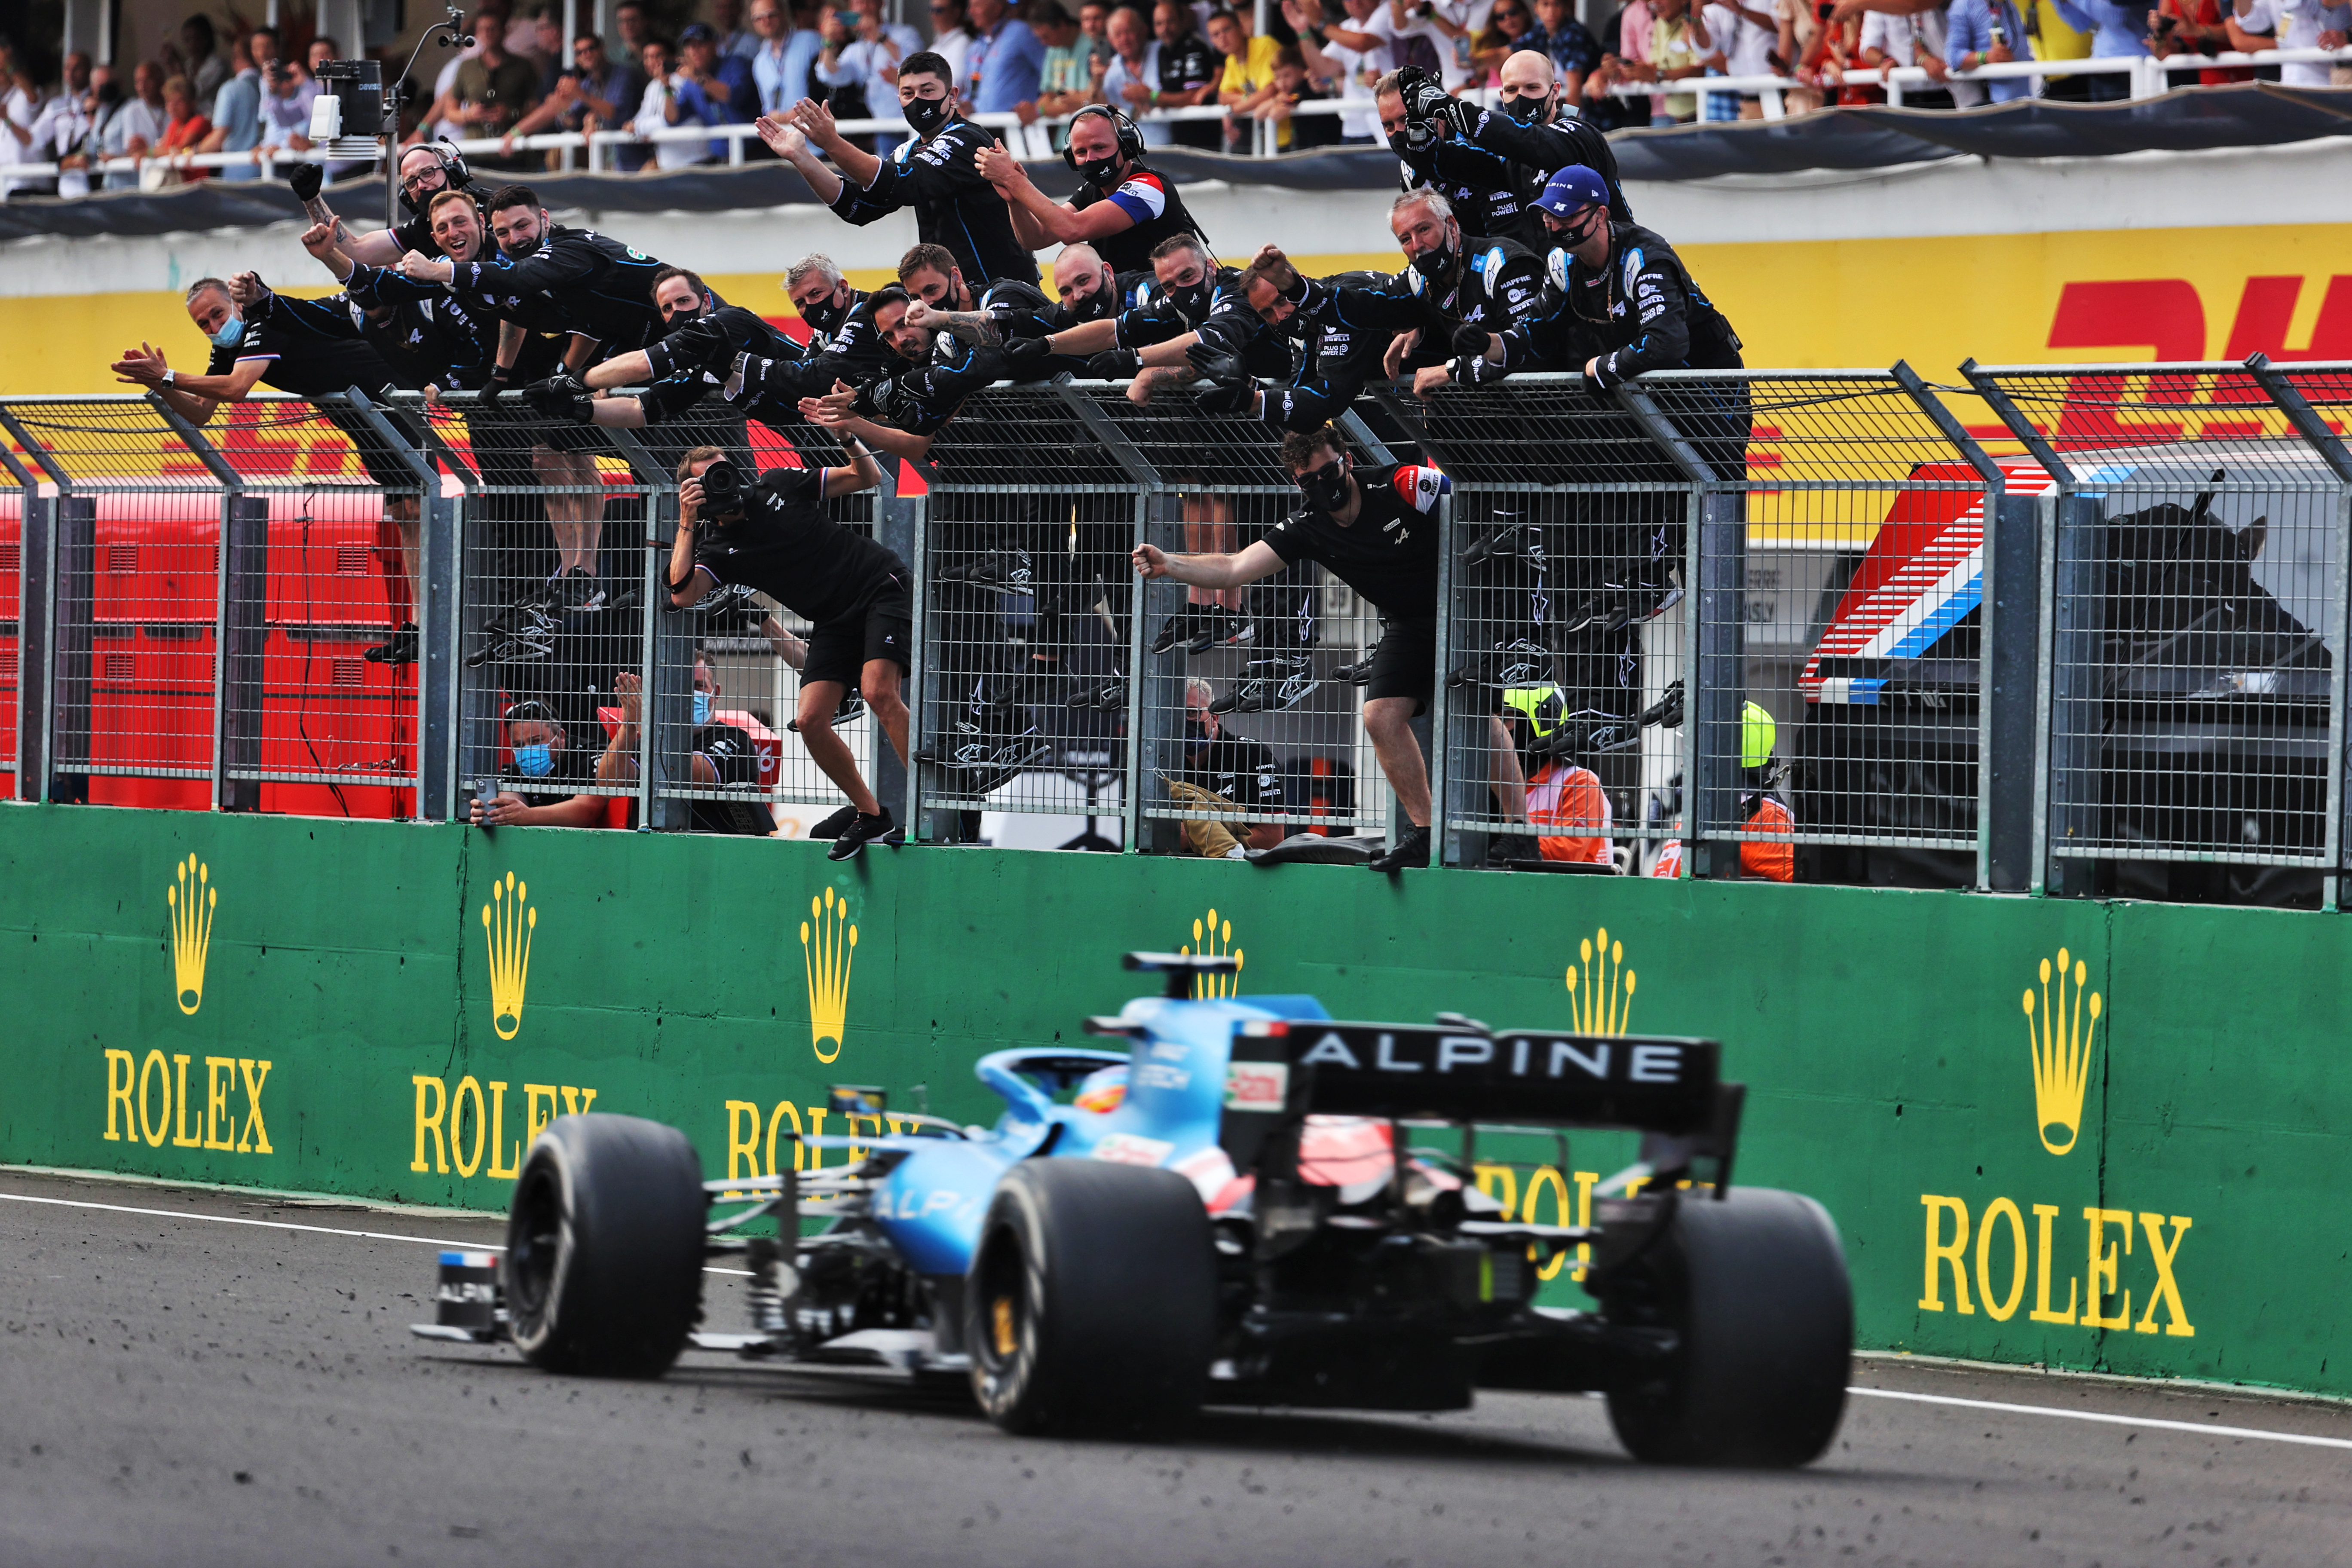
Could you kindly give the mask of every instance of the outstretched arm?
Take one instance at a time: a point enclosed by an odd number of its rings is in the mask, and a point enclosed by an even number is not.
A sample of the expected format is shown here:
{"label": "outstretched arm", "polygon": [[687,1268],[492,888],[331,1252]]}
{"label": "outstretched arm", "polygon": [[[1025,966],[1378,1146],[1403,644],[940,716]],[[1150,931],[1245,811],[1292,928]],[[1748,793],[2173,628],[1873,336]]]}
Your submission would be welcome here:
{"label": "outstretched arm", "polygon": [[1237,553],[1171,555],[1150,544],[1139,545],[1130,555],[1138,575],[1148,579],[1164,577],[1195,586],[1217,589],[1240,587],[1283,570],[1288,563],[1268,544],[1259,540]]}

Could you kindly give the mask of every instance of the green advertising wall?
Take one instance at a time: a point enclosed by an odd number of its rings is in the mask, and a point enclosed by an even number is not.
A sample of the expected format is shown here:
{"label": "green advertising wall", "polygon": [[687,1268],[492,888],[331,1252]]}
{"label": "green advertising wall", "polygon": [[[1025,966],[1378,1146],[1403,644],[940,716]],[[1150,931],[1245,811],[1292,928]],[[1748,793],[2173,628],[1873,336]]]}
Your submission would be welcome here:
{"label": "green advertising wall", "polygon": [[[809,843],[7,805],[0,827],[0,1161],[499,1210],[531,1127],[575,1107],[643,1113],[685,1128],[714,1177],[770,1170],[783,1130],[826,1131],[826,1084],[882,1084],[897,1107],[992,1121],[970,1064],[992,1047],[1066,1039],[1139,989],[1116,963],[1124,949],[1209,945],[1242,955],[1242,991],[1316,993],[1339,1016],[1415,1019],[1453,1008],[1496,1024],[1713,1036],[1750,1093],[1737,1180],[1812,1193],[1837,1216],[1853,1262],[1862,1343],[1937,1354],[2352,1393],[2352,1242],[2328,1215],[2352,1151],[2352,1077],[2342,1066],[2352,924],[2330,915],[1881,890],[1434,872],[1383,880],[1357,869],[948,848],[872,852],[837,867]],[[1622,1138],[1574,1143],[1565,1171],[1487,1173],[1490,1187],[1549,1221],[1625,1160]]]}

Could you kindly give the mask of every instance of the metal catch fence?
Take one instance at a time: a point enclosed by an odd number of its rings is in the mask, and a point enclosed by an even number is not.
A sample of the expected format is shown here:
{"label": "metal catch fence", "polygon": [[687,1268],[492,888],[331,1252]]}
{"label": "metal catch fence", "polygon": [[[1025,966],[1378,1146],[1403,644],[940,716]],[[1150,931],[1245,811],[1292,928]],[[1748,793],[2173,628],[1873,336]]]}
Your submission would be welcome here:
{"label": "metal catch fence", "polygon": [[[1446,475],[1425,750],[1447,865],[2011,889],[2330,906],[2345,868],[2344,647],[2352,526],[2352,365],[1967,366],[1950,386],[1893,370],[1657,374],[1596,398],[1577,376],[1364,395],[1339,426],[1360,474],[1420,462]],[[803,831],[843,801],[795,731],[806,625],[764,595],[731,591],[667,607],[680,460],[708,446],[756,470],[847,461],[823,427],[748,425],[715,398],[664,423],[585,426],[544,416],[524,401],[352,395],[226,405],[198,426],[155,396],[0,399],[0,741],[18,798],[370,816],[461,816],[484,790],[562,809],[540,820],[730,832]],[[913,565],[912,776],[855,700],[837,722],[863,774],[922,839],[1219,855],[1305,833],[1386,836],[1394,799],[1364,731],[1360,684],[1385,632],[1376,609],[1311,563],[1232,591],[1135,578],[1131,551],[1240,552],[1299,506],[1274,428],[1202,411],[1188,389],[1081,382],[993,388],[971,397],[930,448],[927,494],[865,493],[829,503]]]}

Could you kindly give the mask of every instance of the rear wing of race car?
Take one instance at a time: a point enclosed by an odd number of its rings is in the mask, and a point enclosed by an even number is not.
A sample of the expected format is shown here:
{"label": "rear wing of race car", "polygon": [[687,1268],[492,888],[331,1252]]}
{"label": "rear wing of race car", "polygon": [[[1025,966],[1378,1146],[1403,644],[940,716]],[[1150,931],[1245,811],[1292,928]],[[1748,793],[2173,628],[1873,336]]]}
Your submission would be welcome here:
{"label": "rear wing of race car", "polygon": [[1238,1170],[1252,1170],[1283,1134],[1310,1112],[1415,1121],[1635,1130],[1643,1134],[1639,1162],[1650,1172],[1713,1184],[1717,1198],[1728,1188],[1746,1086],[1719,1080],[1720,1044],[1688,1037],[1593,1035],[1535,1029],[1495,1029],[1449,1015],[1433,1026],[1306,1020],[1254,1020],[1236,1025],[1227,1071],[1220,1142]]}

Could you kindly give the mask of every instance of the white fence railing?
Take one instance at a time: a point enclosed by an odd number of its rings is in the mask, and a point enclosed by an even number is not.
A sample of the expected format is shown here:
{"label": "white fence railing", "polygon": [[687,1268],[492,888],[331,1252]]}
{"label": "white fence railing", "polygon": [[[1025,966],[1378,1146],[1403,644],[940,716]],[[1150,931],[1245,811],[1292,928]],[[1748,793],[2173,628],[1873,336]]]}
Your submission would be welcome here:
{"label": "white fence railing", "polygon": [[[1977,83],[2068,76],[2126,75],[2132,99],[2150,99],[2167,91],[2168,72],[2299,63],[2352,64],[2352,47],[2333,50],[2308,48],[2204,56],[2120,57],[1990,64],[1934,79],[1921,67],[1888,67],[1822,74],[1817,78],[1710,75],[1665,82],[1621,82],[1600,90],[1625,100],[1706,93],[1756,94],[1768,119],[1784,116],[1786,92],[1802,89],[1833,92],[1842,86],[1883,86],[1890,107],[1902,107],[1906,91],[1934,90],[1954,82]],[[467,154],[509,156],[518,152],[559,152],[564,171],[609,172],[616,167],[614,149],[698,142],[713,144],[712,158],[740,166],[759,132],[749,121],[712,126],[681,124],[645,135],[631,130],[551,132],[515,138],[468,138],[456,144]],[[110,174],[136,173],[160,165],[181,174],[252,169],[259,179],[277,179],[279,166],[319,161],[318,153],[260,146],[245,152],[126,157],[92,162],[87,171],[95,188]],[[999,131],[1027,157],[1053,156],[1052,132],[1069,124],[1069,116],[1042,116],[1026,122],[1012,112],[972,115],[974,121]],[[1156,110],[1137,118],[1143,125],[1225,121],[1229,110],[1214,106]],[[1315,100],[1296,106],[1292,117],[1370,114],[1372,105],[1366,100]],[[903,136],[913,133],[902,117],[841,121],[843,134]],[[1249,156],[1270,157],[1278,153],[1278,121],[1247,119]],[[0,182],[21,184],[57,178],[62,170],[56,162],[0,166]],[[342,177],[374,174],[379,160],[335,160]],[[1470,95],[1492,107],[1498,97],[1486,89]]]}

